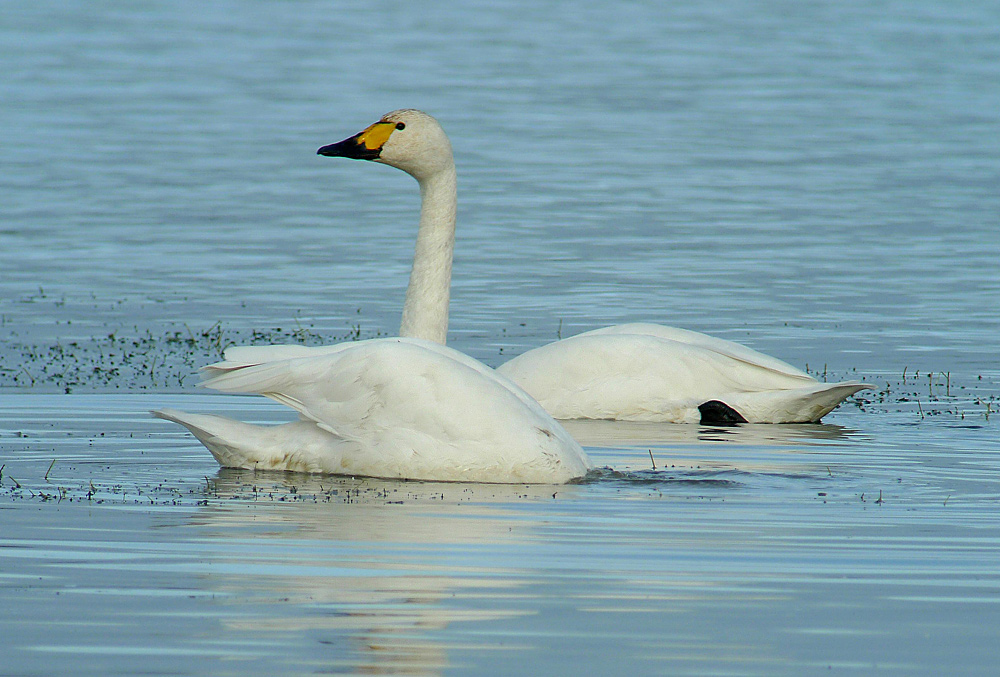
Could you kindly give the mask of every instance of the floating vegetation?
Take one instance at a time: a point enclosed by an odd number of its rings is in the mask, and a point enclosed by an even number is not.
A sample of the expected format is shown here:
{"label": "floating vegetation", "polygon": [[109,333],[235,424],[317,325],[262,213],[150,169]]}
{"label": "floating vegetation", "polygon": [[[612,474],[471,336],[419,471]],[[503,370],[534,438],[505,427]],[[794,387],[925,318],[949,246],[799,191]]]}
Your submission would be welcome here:
{"label": "floating vegetation", "polygon": [[[929,417],[952,416],[965,421],[976,419],[982,422],[988,422],[991,414],[1000,406],[1000,375],[995,374],[960,377],[950,371],[912,370],[906,365],[899,374],[867,374],[864,379],[876,386],[875,390],[861,391],[847,400],[841,407],[855,406],[863,411],[912,411],[916,419],[921,420]],[[826,365],[820,370],[810,370],[807,364],[806,371],[821,381],[835,381],[860,379],[857,372],[835,373],[829,371]]]}
{"label": "floating vegetation", "polygon": [[247,506],[260,503],[328,503],[386,505],[398,505],[414,503],[453,504],[480,502],[539,500],[550,501],[569,490],[563,486],[554,494],[549,485],[485,485],[399,480],[222,468],[212,477],[206,476],[200,481],[135,479],[128,482],[79,479],[80,468],[71,464],[66,467],[67,475],[57,479],[33,476],[16,480],[8,474],[0,478],[0,502],[82,503],[95,506],[164,506],[187,507],[232,504]]}
{"label": "floating vegetation", "polygon": [[206,329],[196,330],[187,325],[160,334],[134,326],[131,333],[118,329],[100,337],[41,345],[9,341],[0,352],[0,387],[55,388],[68,393],[80,389],[165,390],[188,387],[202,366],[219,360],[226,348],[235,345],[301,344],[314,345],[379,337],[382,332],[364,332],[358,323],[339,335],[319,335],[311,325],[303,326],[297,321],[293,330],[279,327],[264,330],[234,329],[217,322]]}

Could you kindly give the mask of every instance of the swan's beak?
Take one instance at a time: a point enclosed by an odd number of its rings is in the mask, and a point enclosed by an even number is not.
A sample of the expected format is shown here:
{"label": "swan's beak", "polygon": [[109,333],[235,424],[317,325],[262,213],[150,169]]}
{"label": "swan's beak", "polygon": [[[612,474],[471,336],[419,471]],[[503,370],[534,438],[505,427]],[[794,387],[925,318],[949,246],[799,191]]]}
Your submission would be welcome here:
{"label": "swan's beak", "polygon": [[378,159],[383,147],[395,129],[395,123],[389,122],[377,122],[358,134],[339,142],[322,147],[316,153],[320,155],[334,157],[344,157],[354,159],[374,160]]}

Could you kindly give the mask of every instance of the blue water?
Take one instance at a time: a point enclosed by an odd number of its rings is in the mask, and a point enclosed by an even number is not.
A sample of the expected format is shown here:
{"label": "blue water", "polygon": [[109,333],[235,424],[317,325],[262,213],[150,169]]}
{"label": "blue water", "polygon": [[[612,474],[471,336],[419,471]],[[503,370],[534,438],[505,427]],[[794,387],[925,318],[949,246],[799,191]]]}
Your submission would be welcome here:
{"label": "blue water", "polygon": [[[474,672],[555,673],[635,665],[637,672],[707,674],[897,673],[980,674],[998,659],[997,397],[1000,393],[1000,5],[992,1],[619,3],[58,2],[43,0],[4,9],[0,32],[0,479],[0,634],[6,638],[3,673],[48,674],[53,666],[98,674],[133,672],[231,674],[257,662],[273,675],[320,671]],[[881,391],[835,411],[822,427],[725,433],[690,429],[577,430],[595,461],[630,475],[605,474],[558,497],[527,495],[405,487],[402,505],[388,500],[395,488],[361,483],[359,501],[329,500],[327,484],[302,479],[317,502],[304,509],[283,479],[227,477],[191,438],[143,413],[164,404],[277,422],[282,411],[269,403],[197,394],[192,374],[228,342],[252,341],[254,330],[316,342],[396,333],[412,250],[419,198],[413,180],[392,168],[315,156],[315,151],[401,106],[425,109],[441,120],[456,150],[460,204],[449,343],[491,365],[562,335],[623,321],[659,321],[736,340],[815,372],[873,381]],[[267,502],[241,486],[284,486]],[[649,477],[649,449],[662,473]]]}

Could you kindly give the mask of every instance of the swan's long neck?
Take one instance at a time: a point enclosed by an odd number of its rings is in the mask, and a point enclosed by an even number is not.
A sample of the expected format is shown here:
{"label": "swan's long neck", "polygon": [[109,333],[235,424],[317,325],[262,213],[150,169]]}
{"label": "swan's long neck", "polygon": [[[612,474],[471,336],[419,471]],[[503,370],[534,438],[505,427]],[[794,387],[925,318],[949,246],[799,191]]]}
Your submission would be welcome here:
{"label": "swan's long neck", "polygon": [[403,309],[400,335],[404,337],[416,337],[445,344],[448,324],[451,273],[454,247],[457,196],[455,167],[451,166],[419,181],[422,202],[420,222],[412,270]]}

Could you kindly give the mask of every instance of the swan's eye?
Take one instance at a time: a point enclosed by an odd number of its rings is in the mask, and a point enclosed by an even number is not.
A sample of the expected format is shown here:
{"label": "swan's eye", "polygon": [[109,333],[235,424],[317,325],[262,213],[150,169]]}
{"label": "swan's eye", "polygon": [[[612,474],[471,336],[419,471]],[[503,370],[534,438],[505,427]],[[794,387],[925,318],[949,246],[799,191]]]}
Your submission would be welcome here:
{"label": "swan's eye", "polygon": [[401,122],[397,122],[395,126],[396,130],[401,130],[405,129],[405,123]]}

